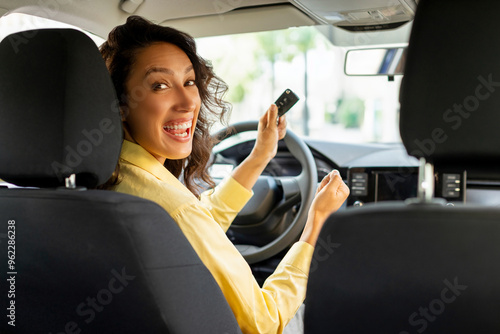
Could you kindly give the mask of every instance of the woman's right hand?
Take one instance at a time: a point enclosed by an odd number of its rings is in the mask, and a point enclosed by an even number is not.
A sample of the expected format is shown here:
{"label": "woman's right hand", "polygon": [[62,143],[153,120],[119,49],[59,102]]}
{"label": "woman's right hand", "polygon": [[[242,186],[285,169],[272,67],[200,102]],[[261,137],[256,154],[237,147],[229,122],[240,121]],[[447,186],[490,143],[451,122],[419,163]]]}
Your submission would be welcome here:
{"label": "woman's right hand", "polygon": [[326,176],[319,185],[314,199],[309,210],[308,218],[302,235],[300,240],[307,242],[314,246],[315,246],[319,233],[327,218],[334,212],[338,210],[347,198],[350,192],[348,187],[343,181],[338,171],[334,170]]}

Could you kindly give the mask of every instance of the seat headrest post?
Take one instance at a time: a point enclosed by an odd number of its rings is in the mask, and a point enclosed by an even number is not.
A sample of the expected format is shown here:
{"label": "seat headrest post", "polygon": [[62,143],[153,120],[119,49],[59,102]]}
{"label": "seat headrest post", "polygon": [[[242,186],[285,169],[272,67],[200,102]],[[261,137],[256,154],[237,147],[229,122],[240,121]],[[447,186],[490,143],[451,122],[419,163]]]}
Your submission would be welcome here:
{"label": "seat headrest post", "polygon": [[404,201],[407,204],[427,204],[446,205],[447,201],[442,198],[434,198],[435,182],[434,168],[433,164],[426,162],[425,158],[420,158],[419,162],[420,162],[418,175],[417,192],[417,198],[410,198]]}
{"label": "seat headrest post", "polygon": [[425,158],[420,158],[419,162],[420,162],[418,178],[418,197],[421,202],[431,202],[433,198],[434,194],[434,187],[435,183],[434,176],[434,168],[432,164],[426,162]]}
{"label": "seat headrest post", "polygon": [[65,179],[65,187],[69,189],[75,189],[76,187],[76,178],[75,174],[71,174],[70,176]]}

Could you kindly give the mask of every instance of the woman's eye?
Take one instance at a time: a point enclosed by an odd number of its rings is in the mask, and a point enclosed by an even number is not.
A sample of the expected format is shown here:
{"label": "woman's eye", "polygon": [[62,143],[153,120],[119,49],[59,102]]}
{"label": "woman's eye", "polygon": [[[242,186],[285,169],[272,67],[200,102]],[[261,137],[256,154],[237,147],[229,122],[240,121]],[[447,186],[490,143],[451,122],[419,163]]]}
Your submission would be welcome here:
{"label": "woman's eye", "polygon": [[162,83],[156,83],[154,84],[153,85],[153,90],[157,91],[162,90],[168,88],[168,86],[166,84]]}
{"label": "woman's eye", "polygon": [[194,80],[191,80],[187,81],[185,85],[188,86],[194,86],[195,85],[195,81]]}

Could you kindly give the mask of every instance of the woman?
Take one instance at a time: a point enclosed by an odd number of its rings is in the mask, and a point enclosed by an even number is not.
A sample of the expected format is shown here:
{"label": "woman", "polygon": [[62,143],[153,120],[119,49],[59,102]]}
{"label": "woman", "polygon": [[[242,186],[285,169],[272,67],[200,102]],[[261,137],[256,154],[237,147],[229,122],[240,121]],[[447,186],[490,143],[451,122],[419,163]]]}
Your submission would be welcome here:
{"label": "woman", "polygon": [[278,140],[284,137],[286,132],[286,120],[282,116],[277,123],[277,108],[273,104],[260,119],[256,143],[250,155],[220,184],[211,191],[199,195],[197,180],[214,186],[206,170],[213,144],[208,130],[216,118],[222,120],[229,106],[221,99],[227,86],[215,76],[210,65],[197,55],[194,41],[191,37],[174,29],[154,25],[139,17],[133,16],[123,25],[115,28],[101,48],[101,52],[106,62],[120,100],[125,137],[117,171],[108,186],[114,190],[142,197],[157,202],[172,216],[216,280],[234,313],[243,333],[280,333],[304,300],[309,266],[319,232],[326,218],[342,204],[349,192],[336,170],[329,174],[322,182],[310,209],[306,226],[299,242],[293,245],[276,270],[260,289],[252,274],[250,268],[225,234],[234,218],[252,195],[252,187],[267,164],[276,154]]}

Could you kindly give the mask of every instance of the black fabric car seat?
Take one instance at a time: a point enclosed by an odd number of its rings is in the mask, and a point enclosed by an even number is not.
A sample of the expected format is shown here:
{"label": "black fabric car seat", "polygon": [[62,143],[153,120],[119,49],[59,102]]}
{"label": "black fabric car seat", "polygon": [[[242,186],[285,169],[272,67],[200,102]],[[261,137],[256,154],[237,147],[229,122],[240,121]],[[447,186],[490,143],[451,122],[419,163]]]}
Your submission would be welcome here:
{"label": "black fabric car seat", "polygon": [[6,37],[0,44],[0,178],[24,188],[0,188],[0,307],[2,311],[0,333],[140,333],[241,333],[233,314],[217,284],[176,224],[160,206],[147,200],[110,191],[89,189],[105,182],[111,175],[117,163],[122,143],[122,133],[117,101],[111,80],[96,45],[84,33],[69,29],[49,29],[22,32]]}
{"label": "black fabric car seat", "polygon": [[[305,304],[305,333],[500,333],[500,208],[462,204],[451,206],[443,200],[429,198],[429,191],[421,187],[422,198],[405,203],[386,202],[349,209],[332,215],[322,229],[312,262]],[[500,138],[498,131],[500,120],[500,52],[498,15],[500,2],[485,0],[474,1],[456,0],[420,0],[413,24],[401,93],[400,129],[403,142],[409,154],[423,159],[421,175],[428,176],[420,179],[431,189],[436,176],[449,172],[491,182],[500,180]],[[428,173],[428,166],[433,167],[435,172]]]}

